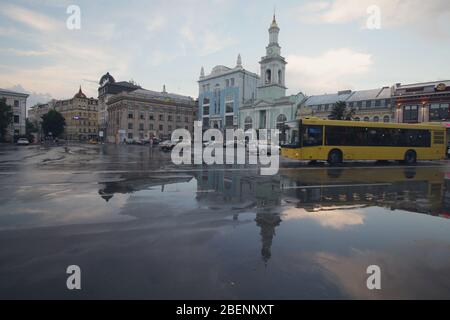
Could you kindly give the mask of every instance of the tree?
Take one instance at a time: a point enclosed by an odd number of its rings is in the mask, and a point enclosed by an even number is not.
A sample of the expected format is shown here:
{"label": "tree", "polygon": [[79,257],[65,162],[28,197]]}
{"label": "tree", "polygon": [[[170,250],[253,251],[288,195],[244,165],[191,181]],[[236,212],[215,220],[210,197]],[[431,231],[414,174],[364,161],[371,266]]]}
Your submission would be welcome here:
{"label": "tree", "polygon": [[5,99],[0,99],[0,140],[3,141],[5,140],[6,132],[7,128],[11,125],[13,116],[13,112],[12,111],[11,106],[7,105]]}
{"label": "tree", "polygon": [[65,119],[62,115],[62,114],[55,110],[50,110],[48,113],[42,116],[42,129],[44,133],[46,136],[50,134],[50,132],[53,137],[58,137],[64,132],[65,124]]}
{"label": "tree", "polygon": [[335,120],[352,120],[354,116],[355,112],[355,109],[351,108],[347,108],[346,103],[343,101],[339,101],[334,104],[328,119]]}
{"label": "tree", "polygon": [[29,141],[33,141],[34,140],[34,136],[33,133],[37,133],[38,131],[38,130],[37,126],[33,123],[27,118],[26,121],[26,136]]}

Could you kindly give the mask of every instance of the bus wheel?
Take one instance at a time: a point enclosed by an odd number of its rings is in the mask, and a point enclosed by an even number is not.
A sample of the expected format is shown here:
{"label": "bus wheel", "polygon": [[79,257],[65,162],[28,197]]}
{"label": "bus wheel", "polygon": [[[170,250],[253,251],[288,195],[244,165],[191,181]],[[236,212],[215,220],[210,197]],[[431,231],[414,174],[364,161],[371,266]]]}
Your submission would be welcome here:
{"label": "bus wheel", "polygon": [[417,156],[415,151],[413,150],[408,150],[405,154],[404,160],[405,164],[410,165],[411,165],[415,164],[417,160]]}
{"label": "bus wheel", "polygon": [[330,165],[334,165],[342,163],[343,158],[342,153],[340,150],[335,150],[337,149],[330,151],[329,155],[328,156],[328,162]]}

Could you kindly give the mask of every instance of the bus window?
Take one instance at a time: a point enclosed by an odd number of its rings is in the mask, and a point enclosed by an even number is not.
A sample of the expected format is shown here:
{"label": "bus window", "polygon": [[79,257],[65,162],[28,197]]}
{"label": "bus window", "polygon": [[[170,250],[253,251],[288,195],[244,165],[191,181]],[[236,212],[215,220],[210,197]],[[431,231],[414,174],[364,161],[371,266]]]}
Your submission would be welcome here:
{"label": "bus window", "polygon": [[306,125],[302,127],[302,139],[303,145],[304,147],[315,146],[321,146],[323,143],[323,126],[307,125]]}

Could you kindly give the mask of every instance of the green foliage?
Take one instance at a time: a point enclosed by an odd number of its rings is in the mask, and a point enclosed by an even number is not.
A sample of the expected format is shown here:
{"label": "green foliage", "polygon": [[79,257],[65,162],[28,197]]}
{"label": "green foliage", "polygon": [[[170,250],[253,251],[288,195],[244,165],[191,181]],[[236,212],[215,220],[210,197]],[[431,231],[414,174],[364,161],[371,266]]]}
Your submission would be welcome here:
{"label": "green foliage", "polygon": [[6,103],[5,99],[0,99],[0,141],[2,141],[5,139],[6,131],[8,127],[12,122],[13,115],[12,108],[8,105]]}
{"label": "green foliage", "polygon": [[351,108],[347,108],[346,103],[343,101],[339,101],[334,104],[328,119],[335,120],[352,120],[355,114],[355,109]]}
{"label": "green foliage", "polygon": [[35,137],[34,137],[33,133],[37,133],[38,131],[38,130],[37,126],[33,123],[27,118],[26,121],[26,138],[31,142],[33,142]]}
{"label": "green foliage", "polygon": [[42,116],[42,129],[45,135],[49,135],[49,133],[51,133],[53,137],[58,137],[64,132],[65,124],[65,120],[61,113],[55,110],[50,110],[48,113]]}

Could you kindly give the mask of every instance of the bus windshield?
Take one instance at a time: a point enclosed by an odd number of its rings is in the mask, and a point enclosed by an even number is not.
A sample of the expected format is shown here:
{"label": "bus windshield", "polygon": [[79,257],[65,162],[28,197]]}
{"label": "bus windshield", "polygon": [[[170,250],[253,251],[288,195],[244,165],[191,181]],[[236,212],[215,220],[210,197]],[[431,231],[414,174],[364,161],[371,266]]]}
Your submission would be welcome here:
{"label": "bus windshield", "polygon": [[280,139],[283,147],[292,148],[296,148],[300,147],[300,122],[301,121],[297,120],[295,121],[285,122],[282,130],[281,135],[284,139]]}

